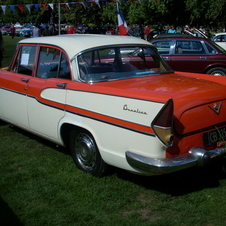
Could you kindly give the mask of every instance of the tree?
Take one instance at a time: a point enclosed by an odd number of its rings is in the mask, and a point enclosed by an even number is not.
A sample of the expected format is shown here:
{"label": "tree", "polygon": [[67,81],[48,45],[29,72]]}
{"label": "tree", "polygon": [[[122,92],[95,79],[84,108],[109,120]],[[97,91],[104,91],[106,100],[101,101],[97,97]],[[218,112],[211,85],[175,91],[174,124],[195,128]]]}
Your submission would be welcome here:
{"label": "tree", "polygon": [[226,0],[186,0],[186,8],[190,13],[190,24],[201,25],[199,24],[209,27],[215,27],[224,26],[225,28],[225,14],[224,10],[226,6]]}
{"label": "tree", "polygon": [[[137,24],[142,25],[146,24],[153,25],[168,25],[183,26],[186,24],[197,27],[201,25],[212,28],[213,27],[226,27],[226,14],[223,12],[226,7],[226,0],[125,0],[120,2],[120,7],[128,24]],[[0,12],[1,20],[6,23],[15,22],[34,22],[38,23],[45,22],[45,23],[52,22],[58,23],[58,7],[61,6],[61,23],[82,23],[88,24],[90,23],[98,25],[105,24],[117,24],[117,19],[116,0],[100,0],[99,2],[100,8],[95,1],[88,0],[88,1],[79,0],[71,2],[67,0],[54,0],[54,9],[47,7],[46,9],[42,7],[42,3],[48,5],[52,2],[48,0],[6,0],[1,2],[1,5],[7,5],[6,13]],[[18,9],[17,5],[25,5],[28,4],[39,4],[41,8],[37,11],[33,5],[31,8],[31,13],[25,8],[23,13]],[[8,6],[15,6],[15,12]],[[64,3],[66,3],[71,7],[69,8]]]}

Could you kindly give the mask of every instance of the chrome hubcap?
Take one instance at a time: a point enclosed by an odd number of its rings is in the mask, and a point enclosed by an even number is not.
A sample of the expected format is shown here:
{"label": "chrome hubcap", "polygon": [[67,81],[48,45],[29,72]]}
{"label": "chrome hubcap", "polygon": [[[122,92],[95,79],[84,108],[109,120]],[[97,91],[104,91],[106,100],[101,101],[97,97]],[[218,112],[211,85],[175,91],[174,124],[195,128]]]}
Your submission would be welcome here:
{"label": "chrome hubcap", "polygon": [[91,137],[84,133],[80,133],[76,136],[75,143],[75,149],[77,158],[80,164],[83,168],[87,170],[91,170],[95,167],[97,158],[96,153],[96,148],[94,143]]}

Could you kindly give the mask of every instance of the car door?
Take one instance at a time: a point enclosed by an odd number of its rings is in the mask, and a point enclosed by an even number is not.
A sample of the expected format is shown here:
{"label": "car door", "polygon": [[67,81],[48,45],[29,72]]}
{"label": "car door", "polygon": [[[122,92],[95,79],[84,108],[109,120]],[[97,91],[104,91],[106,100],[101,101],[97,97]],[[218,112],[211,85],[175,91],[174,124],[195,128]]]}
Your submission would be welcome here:
{"label": "car door", "polygon": [[1,81],[0,100],[0,118],[9,122],[17,125],[24,128],[29,128],[29,125],[27,111],[27,93],[28,81],[30,81],[32,77],[32,72],[34,68],[35,55],[36,49],[36,45],[24,45],[17,49],[17,53],[15,55],[13,66],[7,71],[1,71],[0,77]]}
{"label": "car door", "polygon": [[182,71],[200,73],[204,73],[205,70],[207,66],[211,63],[211,59],[205,49],[202,41],[200,40],[194,40],[186,39],[184,40],[176,40],[175,43],[174,47],[174,51],[173,51],[169,62],[168,62],[172,69],[176,71]]}
{"label": "car door", "polygon": [[27,95],[27,107],[30,129],[42,136],[47,136],[51,139],[57,141],[59,140],[58,126],[60,121],[65,115],[65,109],[66,89],[69,82],[71,82],[71,78],[69,66],[69,62],[67,58],[65,53],[59,49],[55,47],[47,46],[41,46],[38,56],[37,65],[37,69],[34,77],[28,82]]}
{"label": "car door", "polygon": [[[23,97],[18,98],[14,101],[10,101],[10,109],[8,108],[7,112],[10,110],[14,123],[20,122],[21,125],[31,131],[37,134],[48,138],[54,141],[59,141],[58,130],[59,121],[64,117],[65,111],[66,85],[71,79],[70,75],[69,62],[65,54],[58,48],[49,46],[21,45],[17,59],[12,68],[14,75],[17,79],[17,83],[10,86],[17,87],[16,91]],[[16,110],[20,105],[19,116]]]}

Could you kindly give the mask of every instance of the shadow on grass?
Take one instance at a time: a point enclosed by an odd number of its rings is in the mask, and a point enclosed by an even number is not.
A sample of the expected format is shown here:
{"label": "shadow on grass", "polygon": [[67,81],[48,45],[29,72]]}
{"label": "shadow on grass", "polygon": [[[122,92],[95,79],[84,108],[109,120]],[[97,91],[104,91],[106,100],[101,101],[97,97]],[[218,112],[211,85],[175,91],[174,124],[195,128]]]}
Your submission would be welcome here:
{"label": "shadow on grass", "polygon": [[[219,180],[225,177],[226,173],[223,174],[221,168],[221,163],[217,162],[208,167],[201,168],[197,167],[191,168],[178,172],[165,175],[155,176],[144,176],[133,174],[124,170],[114,167],[109,167],[110,169],[106,176],[109,176],[115,174],[120,178],[124,180],[129,181],[144,187],[148,189],[151,189],[177,196],[183,195],[188,193],[204,189],[206,188],[217,187],[220,185]],[[15,131],[20,133],[43,144],[56,150],[57,151],[70,156],[69,150],[65,148],[60,146],[58,147],[53,143],[16,127],[12,127]],[[224,163],[226,167],[226,163],[224,162]]]}
{"label": "shadow on grass", "polygon": [[220,169],[209,167],[201,168],[196,167],[188,169],[178,172],[164,175],[156,176],[145,176],[135,175],[131,173],[124,171],[120,169],[116,169],[118,177],[122,178],[124,180],[130,181],[140,186],[150,189],[163,192],[175,196],[180,196],[189,193],[201,190],[206,188],[217,187],[220,185],[220,179],[223,179],[224,177],[220,171]]}
{"label": "shadow on grass", "polygon": [[5,226],[20,226],[24,225],[15,214],[5,201],[0,197],[0,218],[1,220],[0,225]]}
{"label": "shadow on grass", "polygon": [[56,145],[56,143],[54,143],[41,137],[40,137],[25,130],[21,129],[18,127],[11,125],[10,124],[10,128],[14,130],[14,131],[19,133],[25,136],[42,144],[53,149],[54,149],[59,152],[66,154],[66,155],[70,155],[70,153],[69,149],[66,148],[62,146]]}

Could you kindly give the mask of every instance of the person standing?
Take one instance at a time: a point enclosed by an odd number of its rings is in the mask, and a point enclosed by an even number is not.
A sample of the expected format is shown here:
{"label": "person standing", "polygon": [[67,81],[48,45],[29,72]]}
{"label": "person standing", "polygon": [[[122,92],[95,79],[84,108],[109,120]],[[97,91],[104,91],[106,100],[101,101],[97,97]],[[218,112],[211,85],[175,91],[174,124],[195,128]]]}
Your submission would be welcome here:
{"label": "person standing", "polygon": [[150,33],[150,28],[147,26],[145,26],[144,31],[144,39],[147,40],[148,40],[148,37]]}
{"label": "person standing", "polygon": [[12,23],[10,30],[10,32],[12,39],[15,37],[15,28],[13,24]]}
{"label": "person standing", "polygon": [[69,34],[75,34],[76,33],[76,29],[74,25],[72,25],[68,28],[67,29],[66,33]]}
{"label": "person standing", "polygon": [[40,37],[40,30],[37,25],[34,25],[32,32],[32,37]]}
{"label": "person standing", "polygon": [[169,30],[168,29],[168,33],[177,33],[177,32],[174,26],[171,26]]}

